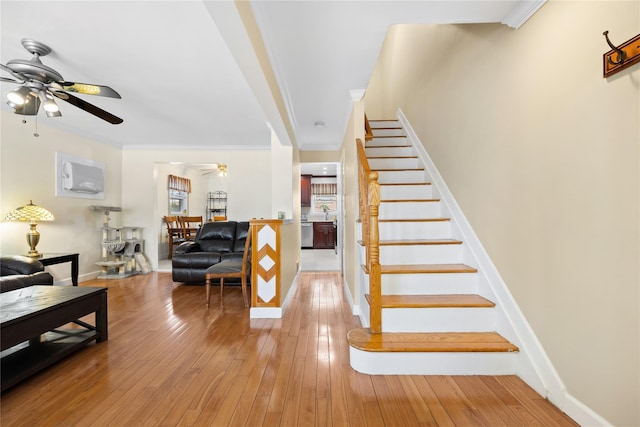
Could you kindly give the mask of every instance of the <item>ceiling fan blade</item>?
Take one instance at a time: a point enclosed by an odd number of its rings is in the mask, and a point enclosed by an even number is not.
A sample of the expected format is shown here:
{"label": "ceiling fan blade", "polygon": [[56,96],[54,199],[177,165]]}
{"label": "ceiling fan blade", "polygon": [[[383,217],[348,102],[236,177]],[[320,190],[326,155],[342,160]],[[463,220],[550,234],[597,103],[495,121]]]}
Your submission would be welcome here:
{"label": "ceiling fan blade", "polygon": [[121,96],[113,89],[107,86],[98,85],[63,81],[54,83],[60,86],[59,90],[60,89],[65,91],[90,95],[94,95],[115,98],[121,99]]}
{"label": "ceiling fan blade", "polygon": [[64,93],[53,91],[50,92],[58,98],[63,100],[75,106],[108,122],[112,124],[120,124],[124,120],[98,107],[72,95],[69,93]]}
{"label": "ceiling fan blade", "polygon": [[0,77],[0,81],[14,83],[22,83],[22,82],[17,80],[3,77]]}
{"label": "ceiling fan blade", "polygon": [[[16,73],[12,70],[6,66],[2,64],[0,64],[0,68],[10,74],[16,79],[18,83],[24,83],[26,80],[20,74]],[[1,79],[4,81],[10,81],[12,80],[7,80],[4,78]]]}

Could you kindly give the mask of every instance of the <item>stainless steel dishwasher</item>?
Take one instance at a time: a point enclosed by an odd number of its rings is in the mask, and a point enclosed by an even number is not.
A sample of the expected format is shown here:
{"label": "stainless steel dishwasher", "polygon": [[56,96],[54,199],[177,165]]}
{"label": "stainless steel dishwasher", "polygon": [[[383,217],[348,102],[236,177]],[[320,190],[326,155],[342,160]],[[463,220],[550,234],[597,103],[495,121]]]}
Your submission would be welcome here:
{"label": "stainless steel dishwasher", "polygon": [[313,248],[313,222],[301,222],[301,248]]}

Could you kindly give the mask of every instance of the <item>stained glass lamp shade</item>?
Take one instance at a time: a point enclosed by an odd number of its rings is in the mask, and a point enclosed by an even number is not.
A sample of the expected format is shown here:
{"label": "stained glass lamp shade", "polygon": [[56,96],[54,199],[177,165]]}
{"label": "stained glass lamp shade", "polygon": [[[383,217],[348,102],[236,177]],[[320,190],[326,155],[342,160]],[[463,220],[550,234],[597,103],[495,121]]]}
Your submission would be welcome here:
{"label": "stained glass lamp shade", "polygon": [[4,221],[30,222],[30,229],[26,236],[30,249],[28,256],[36,258],[42,255],[35,249],[39,241],[40,235],[36,228],[38,222],[49,221],[54,221],[54,215],[45,208],[35,205],[30,200],[30,203],[24,206],[17,208],[5,215]]}

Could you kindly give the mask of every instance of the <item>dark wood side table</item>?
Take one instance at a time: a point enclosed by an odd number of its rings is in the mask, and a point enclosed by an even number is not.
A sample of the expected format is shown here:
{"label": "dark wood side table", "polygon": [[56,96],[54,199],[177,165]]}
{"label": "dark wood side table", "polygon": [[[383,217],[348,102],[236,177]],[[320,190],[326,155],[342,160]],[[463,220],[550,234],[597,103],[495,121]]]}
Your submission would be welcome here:
{"label": "dark wood side table", "polygon": [[73,286],[78,286],[79,258],[79,253],[45,253],[39,258],[36,259],[46,266],[68,262],[71,262],[71,277]]}

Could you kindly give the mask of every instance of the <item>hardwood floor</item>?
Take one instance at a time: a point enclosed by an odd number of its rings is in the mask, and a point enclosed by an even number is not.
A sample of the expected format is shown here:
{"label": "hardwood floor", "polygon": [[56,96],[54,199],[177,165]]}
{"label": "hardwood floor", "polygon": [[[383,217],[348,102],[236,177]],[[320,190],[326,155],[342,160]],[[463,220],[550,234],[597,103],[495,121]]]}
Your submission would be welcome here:
{"label": "hardwood floor", "polygon": [[301,272],[295,295],[282,319],[249,319],[249,310],[244,308],[239,286],[225,286],[224,304],[220,304],[219,293],[214,289],[211,308],[205,309],[205,286],[186,286],[172,282],[170,273],[152,273],[120,280],[93,280],[80,286],[108,286],[109,322],[109,341],[85,348],[1,395],[1,426],[169,426],[188,425],[211,426],[300,426],[304,425],[367,426],[573,426],[577,425],[515,376],[497,377],[471,376],[368,376],[351,370],[346,333],[361,324],[351,313],[337,273]]}

